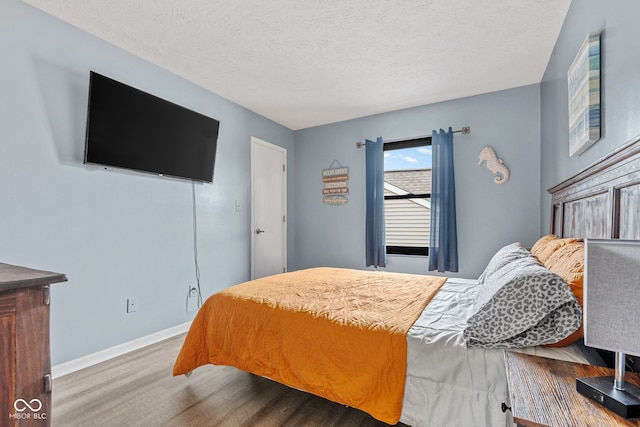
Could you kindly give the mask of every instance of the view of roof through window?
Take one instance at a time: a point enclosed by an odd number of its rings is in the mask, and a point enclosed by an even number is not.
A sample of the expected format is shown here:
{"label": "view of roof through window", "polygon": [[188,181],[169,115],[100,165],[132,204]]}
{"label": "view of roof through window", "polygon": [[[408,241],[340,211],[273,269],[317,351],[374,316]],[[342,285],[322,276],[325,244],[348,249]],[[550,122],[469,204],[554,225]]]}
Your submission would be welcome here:
{"label": "view of roof through window", "polygon": [[428,255],[427,248],[429,243],[430,221],[430,199],[426,197],[410,197],[414,195],[428,195],[431,191],[432,146],[428,145],[410,148],[390,149],[384,151],[384,161],[385,171],[384,175],[385,197],[384,205],[385,215],[385,230],[387,253],[414,255]]}

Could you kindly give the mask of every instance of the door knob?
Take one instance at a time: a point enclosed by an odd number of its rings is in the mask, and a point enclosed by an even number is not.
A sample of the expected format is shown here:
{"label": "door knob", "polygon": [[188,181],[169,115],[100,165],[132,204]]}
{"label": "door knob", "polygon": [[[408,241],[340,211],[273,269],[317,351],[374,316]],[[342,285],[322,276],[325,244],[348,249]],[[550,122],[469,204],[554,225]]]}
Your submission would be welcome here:
{"label": "door knob", "polygon": [[255,231],[256,234],[260,234],[265,232],[265,230],[257,229]]}

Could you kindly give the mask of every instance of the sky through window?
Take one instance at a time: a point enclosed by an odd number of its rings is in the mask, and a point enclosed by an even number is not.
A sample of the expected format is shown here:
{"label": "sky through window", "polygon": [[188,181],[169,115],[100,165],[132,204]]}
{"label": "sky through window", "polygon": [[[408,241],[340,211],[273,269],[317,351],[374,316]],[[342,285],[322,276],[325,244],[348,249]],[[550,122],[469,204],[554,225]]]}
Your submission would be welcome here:
{"label": "sky through window", "polygon": [[394,150],[388,150],[384,152],[384,170],[395,170],[418,169],[431,168],[432,164],[432,146],[424,146],[422,147],[409,148]]}

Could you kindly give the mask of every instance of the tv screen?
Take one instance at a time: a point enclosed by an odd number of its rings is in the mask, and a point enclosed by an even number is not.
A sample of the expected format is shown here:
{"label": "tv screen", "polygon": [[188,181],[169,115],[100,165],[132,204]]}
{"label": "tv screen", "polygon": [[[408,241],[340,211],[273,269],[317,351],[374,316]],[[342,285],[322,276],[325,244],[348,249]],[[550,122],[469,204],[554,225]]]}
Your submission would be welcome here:
{"label": "tv screen", "polygon": [[90,77],[88,111],[84,162],[194,180],[202,182],[212,182],[214,169],[219,125],[219,121],[121,83],[92,71]]}

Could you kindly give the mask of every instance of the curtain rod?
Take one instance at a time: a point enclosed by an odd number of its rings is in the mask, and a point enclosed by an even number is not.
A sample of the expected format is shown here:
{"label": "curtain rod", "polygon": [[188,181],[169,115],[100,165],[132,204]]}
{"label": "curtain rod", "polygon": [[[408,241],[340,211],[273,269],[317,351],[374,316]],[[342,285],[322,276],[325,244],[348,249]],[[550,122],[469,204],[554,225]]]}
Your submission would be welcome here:
{"label": "curtain rod", "polygon": [[[395,140],[387,141],[384,142],[386,143],[390,143],[402,141],[408,141],[422,139],[431,139],[431,136],[422,136],[424,137],[407,138]],[[470,128],[471,127],[467,126],[459,130],[452,131],[452,133],[455,133],[470,134]],[[366,144],[360,141],[359,141],[355,143],[357,149],[364,148]]]}

